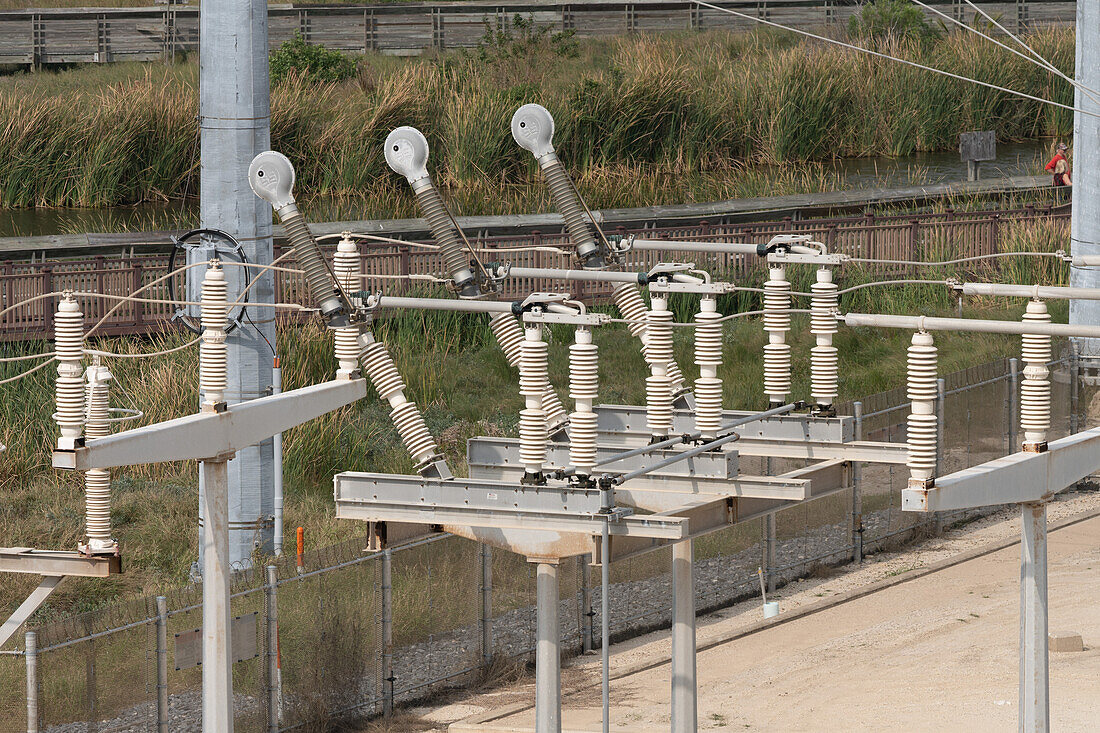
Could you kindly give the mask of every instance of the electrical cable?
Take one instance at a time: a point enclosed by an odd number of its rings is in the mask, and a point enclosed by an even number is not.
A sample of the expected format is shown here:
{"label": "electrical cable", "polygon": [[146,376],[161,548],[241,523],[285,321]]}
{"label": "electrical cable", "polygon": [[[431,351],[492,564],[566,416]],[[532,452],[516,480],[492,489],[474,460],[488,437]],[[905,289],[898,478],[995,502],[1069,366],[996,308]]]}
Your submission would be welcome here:
{"label": "electrical cable", "polygon": [[7,363],[30,360],[40,358],[52,357],[56,355],[56,352],[52,351],[38,354],[9,357],[0,358],[0,363]]}
{"label": "electrical cable", "polygon": [[53,359],[50,359],[39,364],[24,372],[12,377],[0,380],[0,385],[14,382],[42,369],[53,363]]}
{"label": "electrical cable", "polygon": [[917,261],[859,258],[849,258],[847,262],[859,263],[905,265],[910,266],[941,266],[965,263],[969,262],[1017,256],[1025,257],[1029,256],[1040,257],[1053,257],[1061,259],[1065,256],[1057,252],[1030,252],[1019,251],[1013,252],[994,253],[943,261]]}
{"label": "electrical cable", "polygon": [[1026,99],[1100,118],[1100,113],[1084,110],[1068,105],[960,75],[916,62],[896,57],[785,25],[698,0],[692,0],[696,5],[735,16],[758,23],[774,27],[807,37],[906,65],[961,81],[967,82]]}
{"label": "electrical cable", "polygon": [[144,352],[132,354],[127,354],[115,353],[92,349],[85,349],[84,353],[88,355],[118,358],[142,358],[158,356],[174,353],[195,345],[201,341],[201,335],[191,341],[180,346],[154,352]]}

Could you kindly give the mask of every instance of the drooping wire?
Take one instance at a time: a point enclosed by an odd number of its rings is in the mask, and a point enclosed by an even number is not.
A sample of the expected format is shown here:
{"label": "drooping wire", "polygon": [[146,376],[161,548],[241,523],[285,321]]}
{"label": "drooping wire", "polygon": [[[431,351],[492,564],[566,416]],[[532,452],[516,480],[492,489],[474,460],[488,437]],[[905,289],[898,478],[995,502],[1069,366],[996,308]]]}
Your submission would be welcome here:
{"label": "drooping wire", "polygon": [[696,5],[797,34],[880,58],[893,61],[926,71],[984,87],[1041,103],[1100,118],[1100,112],[1094,112],[1077,108],[1072,105],[1068,105],[968,77],[941,69],[858,46],[772,21],[750,15],[699,0],[692,0]]}

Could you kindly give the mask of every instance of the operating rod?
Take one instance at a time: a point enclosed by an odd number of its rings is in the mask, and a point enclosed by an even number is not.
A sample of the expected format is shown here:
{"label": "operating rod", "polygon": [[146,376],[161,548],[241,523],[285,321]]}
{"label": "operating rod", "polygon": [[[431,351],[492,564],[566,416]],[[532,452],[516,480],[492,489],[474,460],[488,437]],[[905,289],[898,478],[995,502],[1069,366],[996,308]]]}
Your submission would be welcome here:
{"label": "operating rod", "polygon": [[513,303],[508,301],[463,300],[455,299],[402,297],[382,295],[378,299],[375,307],[465,312],[484,313],[516,313],[517,309]]}
{"label": "operating rod", "polygon": [[[602,466],[629,458],[654,452],[658,450],[701,438],[701,432],[692,432],[635,449],[619,453],[595,463],[596,468]],[[758,420],[786,413],[796,408],[798,403],[791,403],[737,419],[718,428],[719,433]]]}
{"label": "operating rod", "polygon": [[837,316],[849,326],[863,326],[912,330],[937,331],[950,331],[1061,336],[1067,337],[1100,338],[1100,326],[1072,324],[948,318],[854,313]]}
{"label": "operating rod", "polygon": [[513,267],[508,268],[508,277],[521,278],[552,279],[566,281],[607,282],[640,284],[644,286],[648,284],[648,275],[644,272],[624,272],[572,269]]}
{"label": "operating rod", "polygon": [[1100,288],[1090,288],[1055,286],[1048,286],[990,283],[961,283],[952,287],[967,295],[977,295],[1015,297],[1026,297],[1040,299],[1067,299],[1100,300]]}
{"label": "operating rod", "polygon": [[645,466],[625,474],[620,475],[611,479],[613,484],[619,485],[633,479],[714,449],[739,439],[740,435],[736,433],[732,433],[670,457],[649,466]]}
{"label": "operating rod", "polygon": [[658,240],[635,238],[632,243],[632,249],[647,251],[685,251],[716,254],[747,254],[756,255],[761,254],[758,244],[744,243],[707,242],[671,240]]}

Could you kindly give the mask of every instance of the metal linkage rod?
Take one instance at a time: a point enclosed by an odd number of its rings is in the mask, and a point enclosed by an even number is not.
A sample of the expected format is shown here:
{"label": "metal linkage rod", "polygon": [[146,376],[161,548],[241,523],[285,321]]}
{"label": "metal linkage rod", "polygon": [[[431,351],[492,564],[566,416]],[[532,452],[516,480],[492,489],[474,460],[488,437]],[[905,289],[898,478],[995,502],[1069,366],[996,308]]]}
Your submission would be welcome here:
{"label": "metal linkage rod", "polygon": [[746,254],[757,255],[761,254],[758,245],[750,243],[706,242],[671,240],[656,240],[636,238],[632,244],[632,249],[643,251],[681,251],[714,254]]}
{"label": "metal linkage rod", "polygon": [[466,300],[439,298],[426,298],[404,297],[383,295],[376,298],[375,307],[447,311],[479,313],[515,313],[513,303],[507,302],[476,300]]}
{"label": "metal linkage rod", "polygon": [[[597,462],[593,465],[599,467],[624,460],[636,456],[649,454],[657,451],[666,448],[700,439],[703,435],[698,431],[691,433],[685,434],[645,446],[623,452]],[[743,417],[719,427],[717,432],[723,432],[757,420],[787,413],[797,408],[798,403],[792,403]]]}
{"label": "metal linkage rod", "polygon": [[838,316],[847,326],[862,326],[911,330],[980,332],[1023,335],[1027,334],[1091,338],[1100,338],[1100,327],[1080,324],[1044,323],[973,319],[968,319],[853,313]]}
{"label": "metal linkage rod", "polygon": [[977,295],[1011,297],[1021,297],[1043,299],[1092,300],[1100,300],[1100,288],[1092,288],[991,283],[960,283],[953,286],[955,290],[959,291],[965,295]]}
{"label": "metal linkage rod", "polygon": [[507,276],[516,278],[551,279],[565,281],[605,282],[638,284],[643,286],[648,283],[648,275],[644,272],[625,272],[589,270],[522,267],[511,266],[507,270]]}

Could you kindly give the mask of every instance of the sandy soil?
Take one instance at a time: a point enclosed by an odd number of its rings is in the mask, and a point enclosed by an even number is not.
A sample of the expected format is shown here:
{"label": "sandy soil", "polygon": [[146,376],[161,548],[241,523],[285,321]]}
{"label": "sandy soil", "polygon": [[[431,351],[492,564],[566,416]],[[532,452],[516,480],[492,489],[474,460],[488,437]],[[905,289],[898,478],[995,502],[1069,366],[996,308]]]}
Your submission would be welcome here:
{"label": "sandy soil", "polygon": [[[834,731],[860,729],[1006,731],[1016,727],[1019,549],[1015,546],[699,652],[699,726],[701,730]],[[1083,635],[1087,651],[1051,655],[1052,730],[1096,731],[1100,714],[1100,534],[1100,516],[1053,532],[1049,542],[1050,631],[1072,630]],[[1006,510],[896,553],[881,553],[860,566],[792,584],[775,595],[784,614],[887,578],[891,578],[989,544],[1020,536],[1018,514]],[[652,633],[613,647],[613,671],[650,662],[659,666],[612,681],[612,728],[625,731],[667,731],[669,707],[668,631]],[[563,674],[563,725],[569,731],[600,731],[599,657],[573,659]],[[519,683],[433,709],[418,709],[427,730],[534,697],[530,678]],[[699,645],[759,622],[759,603],[750,601],[698,620]],[[1049,523],[1100,509],[1100,494],[1070,494],[1049,507]],[[482,730],[533,729],[533,711],[529,709],[486,725]]]}

